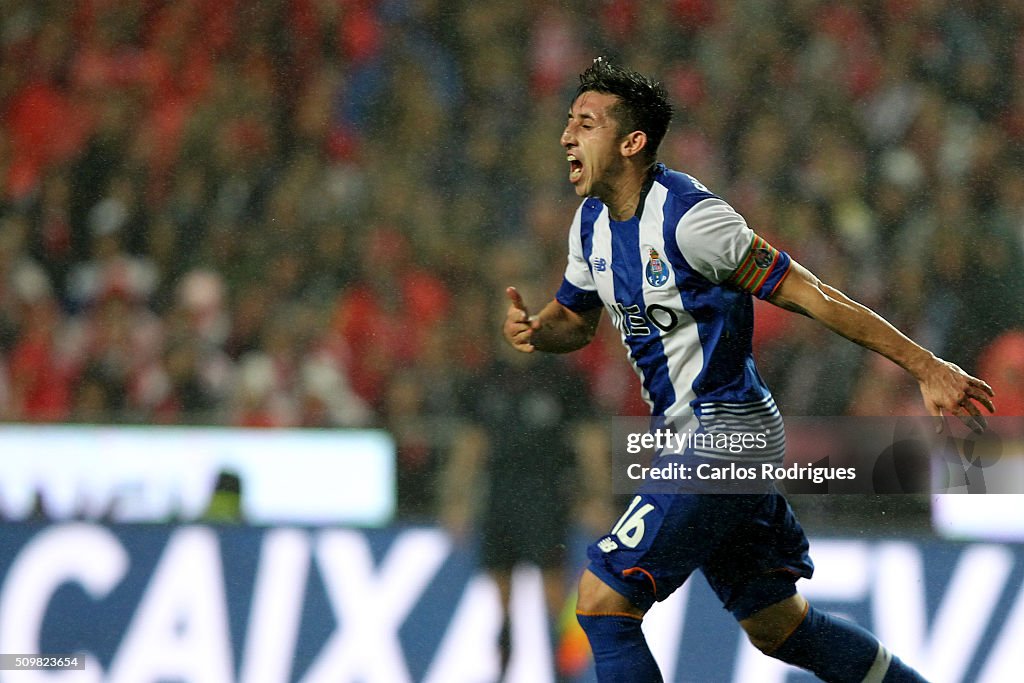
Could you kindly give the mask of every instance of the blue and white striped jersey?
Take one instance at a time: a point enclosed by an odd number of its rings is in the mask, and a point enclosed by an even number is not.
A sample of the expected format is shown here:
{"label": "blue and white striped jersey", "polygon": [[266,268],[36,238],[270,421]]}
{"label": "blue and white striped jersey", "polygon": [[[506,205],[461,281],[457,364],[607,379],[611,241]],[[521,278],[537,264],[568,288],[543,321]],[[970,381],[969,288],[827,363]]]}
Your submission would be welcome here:
{"label": "blue and white striped jersey", "polygon": [[[556,300],[572,310],[583,311],[603,305],[619,330],[629,358],[642,383],[644,397],[654,415],[677,425],[700,422],[702,432],[764,430],[771,434],[769,448],[745,455],[745,459],[772,460],[781,458],[784,441],[781,418],[770,392],[757,372],[752,356],[753,296],[768,298],[787,274],[791,258],[756,235],[734,209],[691,176],[657,165],[638,216],[622,222],[611,220],[606,206],[597,198],[587,198],[578,209],[570,231],[568,264]],[[717,449],[694,449],[698,455],[732,459],[737,454]]]}

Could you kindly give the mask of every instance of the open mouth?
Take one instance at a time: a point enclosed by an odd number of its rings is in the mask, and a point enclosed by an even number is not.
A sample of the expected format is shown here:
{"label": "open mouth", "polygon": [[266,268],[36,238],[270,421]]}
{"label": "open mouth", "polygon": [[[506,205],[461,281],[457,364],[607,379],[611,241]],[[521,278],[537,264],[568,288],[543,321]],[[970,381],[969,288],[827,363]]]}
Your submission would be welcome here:
{"label": "open mouth", "polygon": [[575,183],[581,178],[583,171],[583,164],[573,154],[566,156],[570,166],[569,178],[570,182]]}

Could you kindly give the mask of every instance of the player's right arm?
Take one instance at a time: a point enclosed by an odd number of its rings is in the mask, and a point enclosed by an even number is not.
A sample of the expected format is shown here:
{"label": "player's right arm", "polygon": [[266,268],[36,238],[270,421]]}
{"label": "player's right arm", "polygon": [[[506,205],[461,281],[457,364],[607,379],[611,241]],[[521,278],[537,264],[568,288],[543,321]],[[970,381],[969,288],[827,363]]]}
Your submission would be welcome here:
{"label": "player's right arm", "polygon": [[556,353],[566,353],[580,349],[591,341],[599,323],[602,309],[598,307],[581,312],[575,312],[556,300],[549,302],[537,315],[531,316],[526,307],[518,290],[514,287],[509,287],[506,292],[510,302],[503,328],[504,339],[516,350],[529,353],[537,350]]}

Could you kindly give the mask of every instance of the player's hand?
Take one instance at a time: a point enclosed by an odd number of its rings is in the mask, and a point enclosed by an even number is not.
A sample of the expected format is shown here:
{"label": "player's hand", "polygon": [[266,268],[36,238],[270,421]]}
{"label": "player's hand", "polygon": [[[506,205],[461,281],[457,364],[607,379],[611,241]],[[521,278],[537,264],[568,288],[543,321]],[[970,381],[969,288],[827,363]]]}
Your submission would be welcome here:
{"label": "player's hand", "polygon": [[[946,413],[956,416],[976,433],[982,433],[987,427],[987,423],[978,406],[982,406],[990,413],[995,413],[995,408],[992,399],[994,393],[991,387],[985,382],[968,374],[955,364],[936,358],[920,381],[921,392],[926,406],[931,414],[941,419]],[[939,429],[943,426],[940,420]]]}
{"label": "player's hand", "polygon": [[517,350],[529,353],[535,350],[532,340],[533,332],[540,328],[540,322],[531,318],[519,292],[515,287],[507,287],[506,293],[511,302],[506,314],[506,318],[503,327],[503,335],[510,345]]}

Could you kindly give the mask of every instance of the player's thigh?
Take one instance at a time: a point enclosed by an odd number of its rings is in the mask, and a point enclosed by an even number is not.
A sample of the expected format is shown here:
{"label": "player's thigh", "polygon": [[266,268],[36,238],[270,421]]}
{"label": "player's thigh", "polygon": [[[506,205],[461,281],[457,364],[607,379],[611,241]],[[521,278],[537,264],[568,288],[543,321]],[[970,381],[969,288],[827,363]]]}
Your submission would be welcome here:
{"label": "player's thigh", "polygon": [[743,523],[757,504],[755,496],[684,494],[658,494],[636,495],[610,532],[588,547],[589,569],[597,578],[644,612],[656,601],[664,600],[684,582],[694,570],[700,567],[730,538],[732,530]]}
{"label": "player's thigh", "polygon": [[809,545],[805,534],[784,497],[776,492],[763,497],[745,520],[732,530],[728,543],[722,545],[701,568],[710,585],[725,607],[740,623],[769,607],[790,599],[796,594],[796,581],[801,578],[810,578],[813,572],[813,564],[808,553]]}

